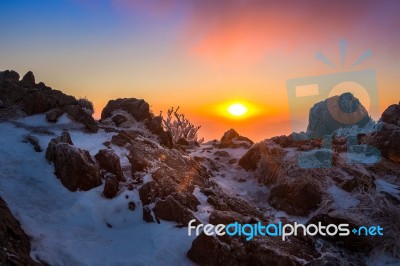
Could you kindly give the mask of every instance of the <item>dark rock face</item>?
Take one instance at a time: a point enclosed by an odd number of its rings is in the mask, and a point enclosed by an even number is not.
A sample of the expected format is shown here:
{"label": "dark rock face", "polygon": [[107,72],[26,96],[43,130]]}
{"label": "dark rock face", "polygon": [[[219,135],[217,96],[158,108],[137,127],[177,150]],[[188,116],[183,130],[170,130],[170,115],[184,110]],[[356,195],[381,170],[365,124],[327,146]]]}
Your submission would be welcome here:
{"label": "dark rock face", "polygon": [[109,198],[109,199],[113,198],[117,195],[118,191],[118,181],[115,179],[117,178],[108,178],[105,182],[105,184],[103,192],[104,197]]}
{"label": "dark rock face", "polygon": [[363,126],[370,121],[367,110],[365,108],[351,93],[345,93],[339,96],[334,96],[316,104],[311,109],[309,115],[309,122],[307,131],[313,138],[320,138],[326,135],[331,135],[336,129],[354,125]]}
{"label": "dark rock face", "polygon": [[162,117],[160,116],[158,116],[146,121],[145,124],[147,128],[148,128],[151,133],[158,135],[162,134],[164,131],[163,127],[162,126]]}
{"label": "dark rock face", "polygon": [[82,123],[89,131],[95,133],[98,131],[99,127],[97,123],[92,116],[79,106],[77,105],[68,105],[64,107],[64,109],[67,113],[74,121]]}
{"label": "dark rock face", "polygon": [[382,113],[381,120],[382,122],[393,125],[400,126],[400,104],[395,104],[390,106]]}
{"label": "dark rock face", "polygon": [[46,151],[46,158],[50,161],[54,163],[56,176],[60,179],[63,185],[71,191],[75,191],[79,189],[85,191],[101,185],[101,179],[100,174],[88,151],[82,150],[73,146],[70,137],[68,133],[64,133],[62,136],[51,140]]}
{"label": "dark rock face", "polygon": [[0,265],[41,265],[34,261],[29,255],[31,247],[28,237],[22,229],[19,223],[8,208],[6,203],[0,197]]}
{"label": "dark rock face", "polygon": [[303,216],[308,214],[312,211],[316,209],[321,202],[323,193],[316,187],[308,183],[292,183],[290,184],[284,184],[278,185],[272,188],[268,201],[270,205],[279,210],[282,210],[291,215]]}
{"label": "dark rock face", "polygon": [[224,133],[224,134],[220,141],[220,142],[218,146],[220,148],[250,148],[253,144],[253,142],[249,139],[245,137],[239,135],[234,129],[231,129]]}
{"label": "dark rock face", "polygon": [[120,158],[119,157],[113,150],[109,149],[101,149],[95,156],[96,159],[99,163],[102,168],[111,173],[115,174],[119,182],[120,181],[125,181],[120,162]]}
{"label": "dark rock face", "polygon": [[21,83],[23,86],[30,87],[34,87],[36,84],[34,74],[30,71],[28,71],[23,77],[21,81]]}
{"label": "dark rock face", "polygon": [[101,115],[101,119],[106,119],[112,117],[112,113],[117,110],[121,110],[127,112],[138,121],[143,121],[147,119],[151,119],[150,111],[148,103],[141,99],[128,98],[118,99],[109,101],[106,106],[103,110]]}

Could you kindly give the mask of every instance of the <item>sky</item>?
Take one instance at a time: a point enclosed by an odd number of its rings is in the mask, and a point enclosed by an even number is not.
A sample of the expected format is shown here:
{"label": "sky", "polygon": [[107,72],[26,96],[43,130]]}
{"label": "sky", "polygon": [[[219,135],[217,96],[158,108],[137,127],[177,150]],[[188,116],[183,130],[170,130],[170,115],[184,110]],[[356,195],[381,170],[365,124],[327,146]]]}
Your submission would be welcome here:
{"label": "sky", "polygon": [[[108,100],[125,97],[141,98],[146,100],[155,114],[177,105],[194,124],[201,125],[199,135],[209,139],[220,138],[227,129],[234,128],[241,134],[257,141],[276,135],[289,134],[300,121],[293,111],[294,104],[287,91],[288,80],[307,77],[319,77],[327,75],[372,69],[376,74],[376,85],[364,84],[369,97],[366,101],[379,103],[380,110],[372,114],[376,119],[388,105],[399,102],[400,52],[400,30],[400,1],[314,1],[212,0],[98,0],[25,0],[3,1],[0,10],[0,70],[13,69],[22,75],[29,70],[33,71],[37,81],[42,81],[53,88],[78,97],[86,97],[94,102],[97,119]],[[235,102],[245,104],[250,112],[238,119],[226,113],[226,107]],[[367,51],[371,55],[355,66],[351,66]],[[324,98],[329,95],[330,88],[319,95]],[[327,60],[318,60],[317,53],[324,55]],[[372,89],[367,86],[376,87],[377,93],[369,94]]]}

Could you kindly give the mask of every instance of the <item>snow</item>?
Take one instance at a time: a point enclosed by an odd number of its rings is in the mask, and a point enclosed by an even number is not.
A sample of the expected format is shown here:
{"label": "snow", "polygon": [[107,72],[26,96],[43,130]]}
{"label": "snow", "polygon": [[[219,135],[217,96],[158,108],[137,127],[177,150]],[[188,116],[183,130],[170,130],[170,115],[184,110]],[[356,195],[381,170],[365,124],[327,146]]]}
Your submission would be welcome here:
{"label": "snow", "polygon": [[331,185],[327,190],[327,191],[330,195],[334,201],[333,207],[334,206],[338,209],[348,209],[357,206],[359,202],[360,201],[355,198],[354,198],[352,194],[341,189],[334,185]]}
{"label": "snow", "polygon": [[384,180],[380,179],[376,179],[375,182],[376,186],[376,190],[380,192],[380,191],[384,191],[392,194],[399,195],[400,195],[400,187],[397,185],[392,184]]}
{"label": "snow", "polygon": [[[24,136],[31,133],[27,130],[9,123],[1,123],[0,128],[0,151],[2,155],[0,161],[0,194],[7,203],[13,213],[20,222],[25,232],[30,236],[32,248],[31,256],[52,265],[192,265],[186,254],[194,238],[188,236],[185,228],[178,229],[174,223],[161,221],[161,224],[146,224],[142,218],[142,208],[137,190],[129,191],[124,191],[112,200],[106,199],[101,196],[103,185],[86,192],[70,192],[61,183],[53,173],[54,169],[52,165],[47,162],[44,156],[45,152],[36,153],[31,145],[22,142]],[[93,156],[102,147],[102,143],[113,134],[100,131],[96,134],[87,134],[80,131],[70,130],[72,140],[77,147],[89,150]],[[56,135],[60,135],[62,129],[46,122],[43,115],[38,115],[25,118],[17,121],[30,126],[51,128]],[[48,141],[55,136],[32,134],[38,138],[42,148],[46,149]],[[136,209],[132,211],[128,209],[128,201],[133,201],[136,205]],[[64,127],[73,124],[64,116]]]}

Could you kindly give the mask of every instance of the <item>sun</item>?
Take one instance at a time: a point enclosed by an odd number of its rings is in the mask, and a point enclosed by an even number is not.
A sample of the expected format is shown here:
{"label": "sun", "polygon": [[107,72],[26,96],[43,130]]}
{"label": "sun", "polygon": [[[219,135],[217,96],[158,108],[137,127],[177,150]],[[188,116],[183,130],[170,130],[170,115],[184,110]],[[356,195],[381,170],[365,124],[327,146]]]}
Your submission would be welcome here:
{"label": "sun", "polygon": [[234,103],[230,105],[229,105],[227,109],[228,113],[236,117],[240,117],[244,115],[248,112],[248,108],[244,105],[240,103]]}

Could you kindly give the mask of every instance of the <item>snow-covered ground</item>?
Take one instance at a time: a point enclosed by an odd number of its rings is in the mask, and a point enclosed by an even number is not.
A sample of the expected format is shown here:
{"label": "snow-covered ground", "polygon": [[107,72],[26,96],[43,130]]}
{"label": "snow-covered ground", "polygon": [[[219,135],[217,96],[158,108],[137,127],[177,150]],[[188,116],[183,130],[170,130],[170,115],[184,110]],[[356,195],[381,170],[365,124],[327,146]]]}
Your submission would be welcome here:
{"label": "snow-covered ground", "polygon": [[[161,221],[161,224],[149,224],[144,222],[142,218],[142,207],[137,190],[125,190],[112,200],[106,199],[101,196],[103,185],[86,192],[70,192],[61,183],[53,173],[54,167],[45,160],[45,150],[49,141],[56,136],[37,134],[31,134],[37,137],[44,151],[40,153],[35,152],[32,145],[22,142],[29,131],[9,123],[0,123],[0,194],[8,204],[12,212],[21,223],[22,227],[31,239],[32,249],[31,256],[52,265],[193,265],[186,255],[194,238],[187,235],[187,229],[175,227],[174,223]],[[105,140],[109,140],[113,134],[101,130],[96,134],[86,134],[79,130],[71,129],[70,133],[73,141],[77,147],[89,150],[92,155],[96,154]],[[46,128],[59,135],[63,128],[77,128],[76,125],[63,116],[57,125],[46,123],[44,115],[38,115],[19,120],[22,124],[38,127]],[[136,205],[136,209],[132,211],[128,209],[128,201],[133,201]]]}

